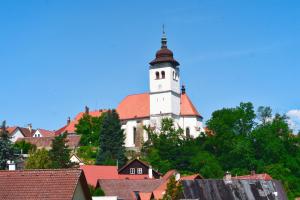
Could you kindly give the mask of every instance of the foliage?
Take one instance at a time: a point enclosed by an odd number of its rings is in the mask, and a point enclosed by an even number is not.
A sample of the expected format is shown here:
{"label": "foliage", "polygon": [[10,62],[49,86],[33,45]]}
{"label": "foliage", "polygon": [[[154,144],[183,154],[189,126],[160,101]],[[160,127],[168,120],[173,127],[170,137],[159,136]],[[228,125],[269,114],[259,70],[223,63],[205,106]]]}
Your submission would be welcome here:
{"label": "foliage", "polygon": [[14,145],[15,149],[19,152],[18,153],[22,152],[24,154],[28,154],[30,152],[34,152],[36,149],[36,145],[29,143],[23,140],[19,141],[18,141],[14,143]]}
{"label": "foliage", "polygon": [[100,188],[101,187],[95,188],[91,185],[89,185],[89,189],[91,196],[105,196],[105,195],[104,191]]}
{"label": "foliage", "polygon": [[100,128],[102,119],[101,115],[100,117],[94,117],[88,114],[84,114],[82,118],[79,120],[78,124],[75,125],[76,129],[76,133],[81,135],[80,144],[84,146],[92,145],[93,146],[97,146],[99,143],[99,138]]}
{"label": "foliage", "polygon": [[70,162],[70,149],[68,149],[67,142],[67,136],[65,133],[55,137],[52,143],[52,148],[49,152],[50,158],[52,162],[52,168],[69,168],[73,166],[73,163]]}
{"label": "foliage", "polygon": [[50,156],[48,151],[44,149],[40,149],[35,151],[30,152],[30,156],[29,157],[26,161],[25,166],[26,169],[47,169],[51,168],[52,165]]}
{"label": "foliage", "polygon": [[121,166],[126,163],[125,150],[124,144],[125,136],[124,132],[121,128],[121,123],[118,115],[116,111],[114,110],[110,110],[102,114],[102,122],[100,127],[99,146],[99,150],[97,155],[96,164],[101,165],[114,165],[118,162],[120,166]]}
{"label": "foliage", "polygon": [[224,171],[229,171],[235,175],[243,175],[248,174],[253,170],[259,173],[268,173],[275,179],[281,180],[290,199],[300,196],[300,139],[299,135],[293,135],[288,125],[286,116],[277,114],[273,115],[271,107],[259,107],[256,116],[252,103],[242,103],[234,108],[223,108],[212,113],[212,117],[207,122],[207,127],[216,134],[210,137],[200,137],[193,139],[183,137],[181,129],[175,129],[171,119],[166,119],[162,120],[162,127],[160,131],[155,131],[148,127],[146,129],[149,135],[149,140],[144,143],[142,151],[144,159],[148,161],[155,168],[164,173],[171,169],[176,169],[185,174],[199,173],[206,178],[222,178]]}
{"label": "foliage", "polygon": [[97,148],[92,146],[80,146],[77,150],[77,156],[79,156],[82,161],[87,164],[94,164],[96,159],[97,152]]}
{"label": "foliage", "polygon": [[169,180],[169,182],[167,184],[167,189],[165,194],[164,195],[162,200],[179,200],[181,196],[182,190],[183,190],[182,187],[181,183],[175,180],[175,176],[172,176]]}
{"label": "foliage", "polygon": [[6,129],[6,123],[7,122],[3,121],[0,132],[0,169],[6,169],[8,159],[9,160],[14,160],[15,156],[14,155],[14,149],[9,137],[8,133]]}

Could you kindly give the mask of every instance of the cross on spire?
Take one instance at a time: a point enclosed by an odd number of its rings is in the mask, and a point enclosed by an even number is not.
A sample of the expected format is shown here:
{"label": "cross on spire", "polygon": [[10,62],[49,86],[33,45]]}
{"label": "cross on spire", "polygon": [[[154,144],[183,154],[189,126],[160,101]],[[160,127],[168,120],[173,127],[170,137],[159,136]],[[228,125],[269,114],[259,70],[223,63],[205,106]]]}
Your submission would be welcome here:
{"label": "cross on spire", "polygon": [[167,40],[165,32],[165,26],[163,23],[162,28],[162,32],[161,45],[162,43],[161,48],[167,48]]}

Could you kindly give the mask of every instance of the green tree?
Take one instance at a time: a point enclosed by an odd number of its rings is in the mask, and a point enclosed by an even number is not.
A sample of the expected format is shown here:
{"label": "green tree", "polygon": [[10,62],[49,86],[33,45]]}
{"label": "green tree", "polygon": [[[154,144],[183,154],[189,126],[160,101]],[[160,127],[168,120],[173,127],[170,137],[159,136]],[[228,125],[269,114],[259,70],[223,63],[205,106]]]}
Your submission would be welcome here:
{"label": "green tree", "polygon": [[67,141],[67,135],[64,133],[54,138],[52,144],[52,148],[49,152],[50,158],[52,162],[52,168],[69,168],[73,166],[73,163],[71,163],[70,158],[70,151],[72,151],[68,148]]}
{"label": "green tree", "polygon": [[34,152],[36,149],[36,145],[34,145],[23,140],[19,141],[18,141],[14,143],[15,150],[16,149],[18,152],[22,152],[24,154],[28,154],[30,152]]}
{"label": "green tree", "polygon": [[108,111],[102,115],[102,122],[100,128],[99,146],[99,150],[97,155],[96,164],[101,165],[108,165],[115,164],[118,162],[120,166],[124,165],[126,163],[125,150],[124,144],[125,136],[123,131],[121,128],[121,123],[118,115],[116,111],[114,110],[110,110]]}
{"label": "green tree", "polygon": [[14,149],[9,137],[8,133],[6,129],[6,123],[7,122],[3,121],[0,132],[0,169],[6,169],[8,159],[9,160],[14,160],[15,158],[14,153]]}
{"label": "green tree", "polygon": [[182,195],[183,188],[182,187],[181,183],[178,181],[176,181],[175,176],[172,176],[169,180],[169,182],[167,184],[167,189],[165,194],[164,195],[162,200],[179,200]]}
{"label": "green tree", "polygon": [[82,118],[79,121],[77,125],[75,125],[76,129],[76,133],[81,135],[80,144],[84,146],[90,146],[88,145],[97,146],[99,143],[99,137],[100,129],[102,118],[101,116],[97,117],[94,117],[88,114],[84,114]]}
{"label": "green tree", "polygon": [[260,106],[259,108],[258,106],[257,114],[257,118],[264,124],[266,124],[268,121],[269,120],[272,118],[272,109],[269,107]]}
{"label": "green tree", "polygon": [[48,169],[52,167],[51,159],[47,150],[43,149],[41,149],[34,151],[30,152],[30,156],[29,157],[26,161],[25,166],[26,169]]}

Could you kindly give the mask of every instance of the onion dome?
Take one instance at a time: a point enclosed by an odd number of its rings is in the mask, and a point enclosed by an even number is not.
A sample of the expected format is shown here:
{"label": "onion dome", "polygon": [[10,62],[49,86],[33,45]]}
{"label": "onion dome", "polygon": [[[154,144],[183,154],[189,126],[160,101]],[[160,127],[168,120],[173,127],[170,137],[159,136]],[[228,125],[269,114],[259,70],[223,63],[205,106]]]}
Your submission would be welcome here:
{"label": "onion dome", "polygon": [[163,34],[161,41],[161,49],[156,52],[156,58],[149,63],[150,65],[154,65],[160,63],[168,62],[172,64],[175,67],[179,65],[179,61],[178,63],[173,57],[173,52],[167,48],[167,39],[164,31]]}

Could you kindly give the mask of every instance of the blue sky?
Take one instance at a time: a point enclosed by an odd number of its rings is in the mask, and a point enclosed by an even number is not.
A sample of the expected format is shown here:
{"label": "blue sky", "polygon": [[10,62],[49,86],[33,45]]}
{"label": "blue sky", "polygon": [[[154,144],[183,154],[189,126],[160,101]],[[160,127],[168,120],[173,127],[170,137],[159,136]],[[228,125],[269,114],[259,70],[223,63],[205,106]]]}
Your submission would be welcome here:
{"label": "blue sky", "polygon": [[291,113],[294,128],[299,129],[300,119],[300,95],[299,91],[300,61],[300,1],[269,0],[237,1],[219,0],[185,1],[112,1],[47,0],[23,1],[21,0],[0,1],[0,83],[1,87],[0,110],[0,120],[6,120],[9,125],[25,126],[30,122],[36,128],[56,129],[64,125],[68,116],[73,117],[87,105],[92,109],[105,108],[115,108],[126,95],[148,91],[148,62],[152,60],[160,46],[161,26],[165,24],[169,47],[174,53],[175,57],[181,64],[181,81],[187,86],[187,92],[206,121],[213,111],[225,107],[233,107],[241,102],[252,101],[256,107],[261,105],[273,107],[274,112]]}

